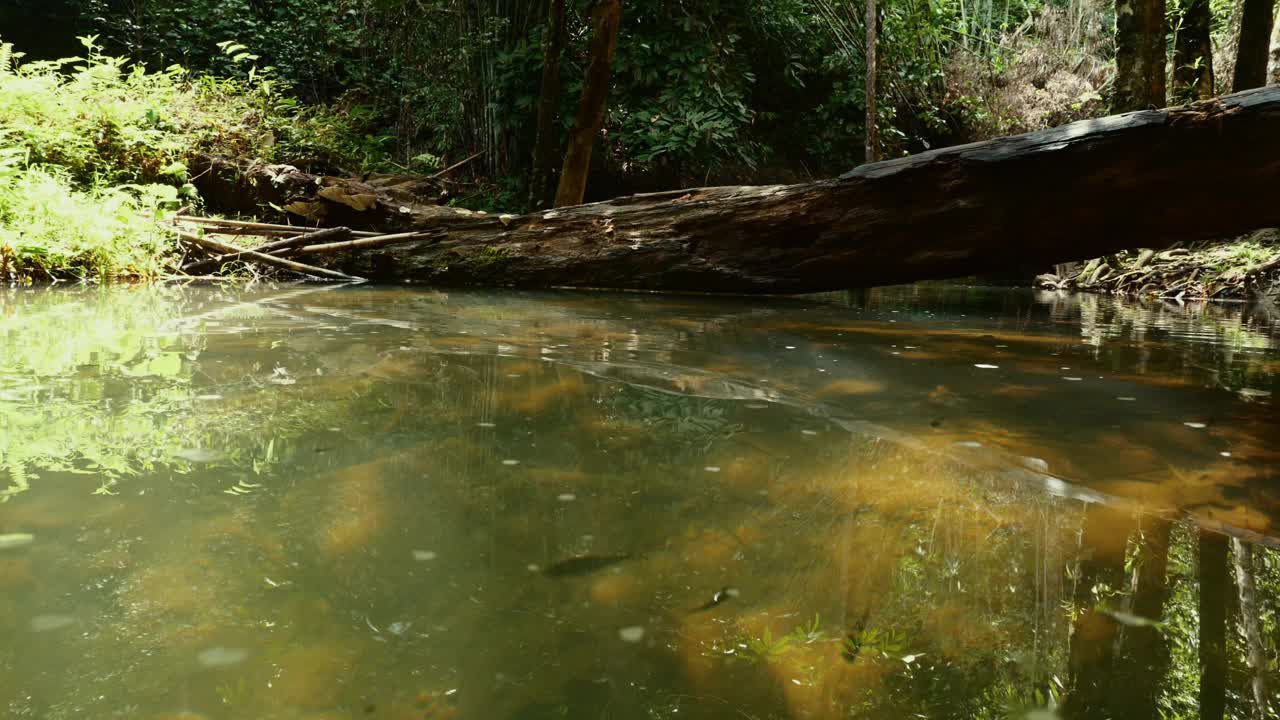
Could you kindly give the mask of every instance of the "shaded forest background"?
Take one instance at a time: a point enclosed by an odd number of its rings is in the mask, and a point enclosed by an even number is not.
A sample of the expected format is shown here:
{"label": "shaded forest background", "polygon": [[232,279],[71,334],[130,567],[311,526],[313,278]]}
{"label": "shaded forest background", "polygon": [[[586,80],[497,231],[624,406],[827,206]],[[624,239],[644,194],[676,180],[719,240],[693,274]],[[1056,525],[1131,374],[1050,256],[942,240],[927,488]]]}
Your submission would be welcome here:
{"label": "shaded forest background", "polygon": [[[481,151],[483,155],[456,174],[470,174],[479,205],[515,210],[527,207],[550,0],[29,0],[0,9],[0,28],[24,28],[18,47],[31,59],[73,56],[82,50],[73,36],[95,34],[107,53],[127,55],[155,70],[174,64],[223,77],[269,69],[303,103],[321,105],[342,131],[312,144],[316,153],[286,159],[318,172],[433,171]],[[597,139],[587,200],[690,185],[790,182],[840,173],[864,159],[864,4],[835,0],[626,0],[602,131]],[[1129,87],[1148,80],[1154,71],[1125,66],[1126,26],[1116,41],[1116,3],[1087,0],[889,0],[879,3],[879,145],[882,158],[1032,129],[1158,102]],[[1272,0],[1119,0],[1123,17],[1148,18],[1127,33],[1161,54],[1160,92],[1168,74],[1169,102],[1230,90],[1244,7]],[[569,0],[554,124],[560,149],[571,131],[590,49],[589,1]],[[244,46],[241,53],[225,53],[225,40]]]}

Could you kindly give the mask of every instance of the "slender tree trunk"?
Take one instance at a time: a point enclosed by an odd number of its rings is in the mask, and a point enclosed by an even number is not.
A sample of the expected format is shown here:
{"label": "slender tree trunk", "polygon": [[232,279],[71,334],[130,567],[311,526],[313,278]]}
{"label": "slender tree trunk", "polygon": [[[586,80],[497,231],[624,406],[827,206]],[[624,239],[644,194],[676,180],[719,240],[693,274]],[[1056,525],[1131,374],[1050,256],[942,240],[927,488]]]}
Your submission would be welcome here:
{"label": "slender tree trunk", "polygon": [[1239,43],[1233,77],[1233,91],[1239,91],[1263,86],[1266,82],[1269,44],[1272,24],[1272,7],[1274,0],[1244,0],[1239,27]]}
{"label": "slender tree trunk", "polygon": [[567,39],[565,0],[550,0],[546,33],[544,40],[544,58],[537,116],[537,127],[529,192],[529,203],[531,208],[536,209],[544,207],[552,200],[554,191],[551,181],[554,171],[553,167],[557,144],[555,126],[556,109],[560,93],[560,61]]}
{"label": "slender tree trunk", "polygon": [[876,0],[866,0],[866,27],[865,50],[866,72],[865,98],[866,102],[865,133],[865,159],[867,163],[875,162],[877,158],[877,112],[876,108],[877,22]]}
{"label": "slender tree trunk", "polygon": [[1214,97],[1215,89],[1210,33],[1211,25],[1210,0],[1186,0],[1174,44],[1173,94],[1176,102],[1186,102]]}
{"label": "slender tree trunk", "polygon": [[1122,589],[1125,581],[1124,564],[1128,538],[1134,528],[1134,520],[1130,514],[1104,505],[1090,504],[1085,507],[1080,547],[1079,578],[1072,594],[1078,615],[1072,627],[1068,658],[1071,686],[1064,709],[1067,718],[1099,718],[1116,716],[1115,671],[1118,627],[1115,621],[1096,607],[1095,586],[1104,585],[1114,590]]}
{"label": "slender tree trunk", "polygon": [[1265,680],[1267,661],[1264,650],[1256,596],[1251,546],[1233,538],[1232,543],[1240,611],[1248,649],[1247,662],[1252,675],[1251,684],[1254,700],[1251,717],[1257,720],[1263,720],[1267,715],[1267,692]]}
{"label": "slender tree trunk", "polygon": [[1116,55],[1117,73],[1112,111],[1116,113],[1163,107],[1166,101],[1165,64],[1165,0],[1116,0]]}
{"label": "slender tree trunk", "polygon": [[557,207],[582,204],[594,143],[602,125],[613,59],[616,48],[622,9],[621,0],[597,0],[591,11],[593,34],[585,84],[575,124],[564,161],[555,201]]}
{"label": "slender tree trunk", "polygon": [[[1114,702],[1115,716],[1138,720],[1159,718],[1158,701],[1171,659],[1166,635],[1155,627],[1126,627],[1123,635],[1120,654],[1122,661],[1117,667],[1116,682],[1126,690],[1117,694]],[[1167,569],[1171,524],[1169,520],[1149,515],[1141,519],[1142,543],[1135,580],[1132,609],[1134,615],[1156,621],[1163,621],[1165,604],[1168,597]]]}
{"label": "slender tree trunk", "polygon": [[1273,20],[1273,35],[1272,33],[1268,70],[1268,84],[1275,85],[1280,84],[1280,21]]}
{"label": "slender tree trunk", "polygon": [[1201,529],[1199,543],[1199,616],[1200,620],[1199,633],[1200,673],[1199,703],[1201,720],[1222,720],[1225,712],[1226,658],[1226,622],[1229,581],[1227,576],[1228,542],[1225,536]]}

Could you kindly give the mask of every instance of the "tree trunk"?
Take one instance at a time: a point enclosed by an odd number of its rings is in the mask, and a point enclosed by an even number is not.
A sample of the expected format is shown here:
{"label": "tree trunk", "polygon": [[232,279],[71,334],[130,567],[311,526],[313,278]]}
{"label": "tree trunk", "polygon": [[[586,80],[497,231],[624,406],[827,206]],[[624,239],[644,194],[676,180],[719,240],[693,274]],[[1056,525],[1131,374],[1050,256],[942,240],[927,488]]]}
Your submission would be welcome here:
{"label": "tree trunk", "polygon": [[1116,113],[1163,107],[1166,102],[1165,73],[1166,58],[1165,29],[1165,0],[1116,0],[1116,56],[1117,74],[1112,109]]}
{"label": "tree trunk", "polygon": [[[1273,196],[1280,179],[1280,87],[1270,87],[1180,108],[1090,120],[1044,131],[934,151],[859,167],[841,178],[787,186],[705,188],[637,196],[519,216],[498,216],[409,202],[384,186],[308,175],[274,166],[192,166],[198,188],[213,208],[250,210],[265,202],[296,209],[325,224],[388,231],[421,229],[423,239],[324,260],[361,276],[390,281],[533,287],[570,286],[706,292],[799,293],[975,274],[1097,257],[1136,246],[1160,250],[1174,243],[1222,237],[1280,225],[1280,205]],[[1197,187],[1197,203],[1168,202],[1189,187]]]}
{"label": "tree trunk", "polygon": [[546,35],[544,39],[544,57],[537,115],[537,126],[532,169],[529,191],[529,206],[534,209],[546,207],[551,201],[554,193],[552,182],[557,145],[555,124],[556,110],[560,93],[560,61],[567,39],[565,0],[550,0]]}
{"label": "tree trunk", "polygon": [[1119,717],[1115,687],[1117,636],[1119,628],[1116,622],[1097,607],[1098,601],[1093,588],[1104,586],[1113,590],[1123,590],[1125,575],[1124,568],[1128,539],[1134,528],[1134,520],[1131,514],[1121,509],[1091,503],[1085,506],[1080,545],[1079,574],[1072,596],[1077,614],[1072,626],[1068,656],[1070,688],[1064,708],[1064,715],[1069,718]]}
{"label": "tree trunk", "polygon": [[[1125,627],[1121,643],[1120,662],[1114,677],[1117,687],[1124,690],[1115,693],[1113,707],[1116,711],[1113,716],[1137,720],[1157,720],[1160,716],[1159,699],[1171,659],[1167,638],[1158,627]],[[1141,522],[1142,547],[1137,557],[1139,563],[1135,575],[1132,609],[1133,615],[1155,621],[1162,621],[1168,593],[1167,574],[1171,521],[1154,515],[1143,515]]]}
{"label": "tree trunk", "polygon": [[1227,568],[1228,560],[1228,542],[1225,536],[1201,530],[1199,545],[1199,620],[1200,683],[1199,694],[1200,720],[1223,720],[1225,711],[1226,669],[1226,627],[1228,584]]}
{"label": "tree trunk", "polygon": [[622,11],[621,0],[597,0],[591,12],[593,32],[590,55],[582,97],[564,161],[555,201],[556,207],[578,205],[583,201],[594,143],[602,125],[613,59],[615,53]]}
{"label": "tree trunk", "polygon": [[1261,625],[1257,604],[1251,546],[1233,538],[1232,543],[1235,562],[1235,571],[1241,616],[1247,647],[1247,662],[1251,675],[1251,686],[1254,701],[1251,716],[1255,720],[1262,720],[1267,717],[1267,692],[1265,678],[1267,671],[1267,660],[1263,643]]}
{"label": "tree trunk", "polygon": [[1173,100],[1181,102],[1212,98],[1216,94],[1212,58],[1210,0],[1185,0],[1181,20],[1174,41]]}
{"label": "tree trunk", "polygon": [[1272,21],[1272,6],[1275,0],[1244,0],[1240,21],[1239,40],[1232,87],[1233,93],[1266,85],[1268,55]]}
{"label": "tree trunk", "polygon": [[872,163],[877,160],[877,111],[876,107],[877,91],[876,85],[877,49],[877,21],[876,0],[866,0],[866,8],[865,23],[866,27],[865,42],[865,61],[866,65],[865,98],[866,113],[865,118],[865,162]]}
{"label": "tree trunk", "polygon": [[1273,19],[1273,32],[1271,41],[1268,70],[1268,85],[1280,85],[1280,19]]}

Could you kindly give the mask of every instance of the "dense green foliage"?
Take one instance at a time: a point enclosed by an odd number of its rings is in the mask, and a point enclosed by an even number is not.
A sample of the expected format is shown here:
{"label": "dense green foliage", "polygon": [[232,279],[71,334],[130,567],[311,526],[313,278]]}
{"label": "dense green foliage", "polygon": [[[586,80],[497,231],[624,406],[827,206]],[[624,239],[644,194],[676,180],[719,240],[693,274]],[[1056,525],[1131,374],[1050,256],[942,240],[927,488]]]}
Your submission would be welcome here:
{"label": "dense green foliage", "polygon": [[[233,40],[256,53],[307,100],[357,109],[381,130],[375,134],[404,166],[487,152],[475,169],[511,191],[498,204],[514,203],[531,159],[547,4],[498,0],[310,0],[117,3],[106,0],[66,0],[111,49],[160,68],[176,62],[203,72],[226,75],[239,69],[216,45]],[[601,152],[593,176],[592,197],[692,183],[781,180],[843,171],[861,160],[863,114],[862,3],[849,0],[764,0],[760,2],[629,0],[625,7]],[[1045,52],[1067,14],[1087,11],[1081,2],[996,4],[990,0],[895,0],[881,4],[881,131],[884,155],[892,156],[1038,123],[1017,117],[1024,110],[994,96],[1004,92],[997,78],[1031,51],[1047,76],[1098,51],[1100,32],[1073,34],[1074,54]],[[566,135],[580,89],[589,33],[585,20],[589,2],[571,2],[563,86],[557,99],[561,132]],[[1071,109],[1042,120],[1061,122],[1099,109],[1076,97],[1097,88],[1086,82],[1058,103]],[[1043,85],[1042,79],[1017,76],[1014,81]]]}

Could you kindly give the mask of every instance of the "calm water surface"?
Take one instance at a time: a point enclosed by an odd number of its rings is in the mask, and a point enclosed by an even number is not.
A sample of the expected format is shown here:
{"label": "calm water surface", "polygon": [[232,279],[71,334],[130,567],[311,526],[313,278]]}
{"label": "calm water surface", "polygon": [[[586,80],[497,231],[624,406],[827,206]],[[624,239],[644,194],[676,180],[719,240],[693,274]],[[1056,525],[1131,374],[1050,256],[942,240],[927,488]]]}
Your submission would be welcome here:
{"label": "calm water surface", "polygon": [[1280,423],[1274,399],[1280,373],[1280,331],[1264,307],[1141,305],[1101,298],[942,286],[901,288],[797,300],[738,300],[619,295],[450,292],[288,286],[241,290],[162,288],[2,292],[0,313],[0,718],[276,719],[827,718],[1276,717],[1280,709]]}

